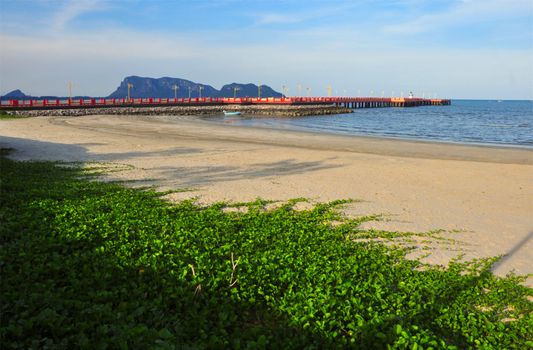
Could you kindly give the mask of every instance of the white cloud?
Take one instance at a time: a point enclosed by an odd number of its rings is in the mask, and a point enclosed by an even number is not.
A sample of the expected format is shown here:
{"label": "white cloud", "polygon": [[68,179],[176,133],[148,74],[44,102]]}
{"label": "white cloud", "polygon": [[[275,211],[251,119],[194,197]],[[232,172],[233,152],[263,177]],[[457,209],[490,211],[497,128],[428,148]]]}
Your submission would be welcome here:
{"label": "white cloud", "polygon": [[100,0],[68,0],[62,8],[57,12],[53,15],[50,24],[50,29],[54,32],[62,32],[71,21],[80,16],[87,13],[97,11],[101,11],[104,7],[104,1]]}
{"label": "white cloud", "polygon": [[296,23],[300,22],[305,19],[294,14],[288,15],[289,14],[268,13],[266,14],[261,14],[256,21],[257,26],[258,25],[272,24],[289,23]]}
{"label": "white cloud", "polygon": [[65,94],[67,80],[76,82],[75,93],[98,96],[109,94],[126,75],[136,75],[156,77],[166,76],[181,77],[219,87],[233,81],[263,83],[279,89],[285,84],[295,91],[298,83],[311,88],[316,95],[325,94],[325,86],[331,84],[335,90],[356,94],[359,89],[365,95],[372,89],[377,96],[383,89],[387,93],[413,90],[417,92],[436,93],[441,97],[500,98],[533,98],[533,63],[529,50],[448,50],[379,47],[371,49],[353,42],[343,45],[339,42],[327,43],[311,46],[306,43],[297,44],[290,38],[269,43],[250,44],[206,42],[197,38],[190,40],[181,36],[125,31],[107,31],[85,35],[57,36],[51,41],[41,38],[0,35],[0,46],[10,48],[2,51],[0,69],[2,93],[18,88],[33,95]]}
{"label": "white cloud", "polygon": [[[259,24],[305,21],[324,15],[317,11],[302,12],[295,18],[282,13],[272,13],[254,17],[259,21],[254,28],[247,28],[247,38],[242,36],[242,30],[216,32],[212,31],[179,34],[118,29],[105,29],[66,30],[72,21],[82,15],[106,6],[104,2],[95,0],[78,3],[70,2],[57,12],[52,22],[54,30],[20,34],[0,33],[0,94],[16,88],[35,95],[53,94],[64,95],[67,80],[76,82],[76,94],[99,96],[109,94],[126,75],[181,77],[219,87],[233,81],[263,83],[279,89],[285,84],[295,92],[297,84],[311,88],[315,94],[325,94],[325,85],[332,84],[335,90],[356,94],[358,90],[367,94],[373,89],[375,96],[383,90],[388,93],[412,90],[436,93],[442,97],[501,98],[533,98],[533,55],[530,49],[517,50],[437,48],[402,46],[405,42],[397,42],[394,36],[378,32],[366,25],[332,23],[319,27],[307,27],[286,32],[272,28],[267,31]],[[446,27],[455,23],[468,23],[478,10],[481,19],[498,18],[500,12],[509,17],[515,11],[527,11],[527,1],[511,0],[505,3],[509,8],[502,10],[504,2],[495,0],[479,1],[475,0],[458,4],[443,14],[426,15],[388,29],[413,33],[425,29],[427,25]],[[425,0],[402,0],[411,3]],[[275,35],[256,35],[267,32]]]}
{"label": "white cloud", "polygon": [[291,24],[295,23],[310,22],[312,25],[312,21],[317,19],[335,15],[341,13],[357,6],[357,4],[351,2],[331,5],[333,4],[326,2],[324,3],[314,3],[312,7],[307,6],[303,6],[297,11],[292,10],[283,12],[263,12],[251,14],[251,16],[255,18],[255,25],[259,26],[263,25],[278,24]]}
{"label": "white cloud", "polygon": [[442,10],[438,12],[430,14],[424,14],[412,20],[403,23],[391,24],[383,26],[383,32],[391,34],[414,34],[418,33],[429,32],[437,28],[445,28],[460,24],[467,24],[471,26],[477,23],[516,17],[522,14],[533,16],[533,1],[529,0],[460,0],[447,10]]}

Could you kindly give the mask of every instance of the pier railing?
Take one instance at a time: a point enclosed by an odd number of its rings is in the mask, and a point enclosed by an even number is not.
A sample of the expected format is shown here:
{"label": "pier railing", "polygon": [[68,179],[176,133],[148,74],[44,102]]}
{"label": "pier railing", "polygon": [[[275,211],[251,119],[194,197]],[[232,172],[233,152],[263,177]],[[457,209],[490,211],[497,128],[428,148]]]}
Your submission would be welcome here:
{"label": "pier railing", "polygon": [[118,98],[64,99],[39,99],[19,100],[13,99],[0,101],[0,109],[10,110],[11,109],[39,109],[72,108],[117,107],[125,106],[131,107],[160,106],[187,106],[236,104],[241,105],[249,105],[253,104],[266,105],[280,105],[331,104],[353,108],[398,107],[404,107],[430,105],[447,105],[451,104],[451,100],[447,99],[428,99],[411,97],[407,98],[399,97],[286,97],[275,98],[273,97],[263,98],[247,97],[229,98],[200,97],[195,98]]}

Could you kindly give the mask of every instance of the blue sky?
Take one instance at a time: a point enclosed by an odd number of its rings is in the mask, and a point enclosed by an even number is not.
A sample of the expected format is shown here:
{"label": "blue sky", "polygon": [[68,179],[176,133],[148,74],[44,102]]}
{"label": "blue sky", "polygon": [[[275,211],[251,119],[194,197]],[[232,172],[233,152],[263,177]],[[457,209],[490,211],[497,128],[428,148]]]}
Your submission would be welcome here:
{"label": "blue sky", "polygon": [[67,95],[67,81],[74,82],[74,94],[101,96],[111,93],[126,75],[158,77],[167,76],[184,78],[218,87],[226,83],[236,82],[266,84],[279,91],[283,85],[288,86],[290,95],[306,92],[309,87],[314,95],[326,95],[326,87],[331,84],[334,94],[388,96],[414,91],[418,95],[461,98],[533,99],[533,0],[389,0],[317,1],[217,0],[213,1],[127,0],[0,0],[0,94],[18,88],[31,95]]}

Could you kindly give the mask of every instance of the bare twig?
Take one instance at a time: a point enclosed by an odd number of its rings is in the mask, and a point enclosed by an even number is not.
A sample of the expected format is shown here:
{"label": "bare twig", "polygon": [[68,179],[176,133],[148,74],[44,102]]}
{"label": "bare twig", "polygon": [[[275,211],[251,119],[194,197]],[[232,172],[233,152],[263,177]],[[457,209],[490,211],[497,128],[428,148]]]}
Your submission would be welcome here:
{"label": "bare twig", "polygon": [[200,293],[202,290],[201,284],[198,284],[195,289],[195,295]]}
{"label": "bare twig", "polygon": [[[200,293],[202,289],[201,284],[198,284],[195,289],[194,295],[195,293],[195,295]],[[192,271],[193,277],[196,277],[195,268],[194,270],[194,265],[191,264],[190,266]]]}
{"label": "bare twig", "polygon": [[234,281],[234,277],[236,270],[236,268],[240,260],[240,258],[235,261],[234,260],[233,253],[231,253],[231,258],[232,270],[230,278],[230,283],[229,287],[231,288],[232,287],[237,283],[238,279],[236,277]]}

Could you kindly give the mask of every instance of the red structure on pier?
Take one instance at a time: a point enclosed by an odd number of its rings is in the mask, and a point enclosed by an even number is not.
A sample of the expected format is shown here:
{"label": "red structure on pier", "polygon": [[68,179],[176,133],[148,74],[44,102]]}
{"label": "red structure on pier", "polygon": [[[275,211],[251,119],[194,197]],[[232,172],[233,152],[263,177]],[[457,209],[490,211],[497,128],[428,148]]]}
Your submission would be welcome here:
{"label": "red structure on pier", "polygon": [[83,100],[85,99],[47,100],[13,100],[1,101],[0,106],[0,110],[46,109],[77,108],[114,107],[179,106],[194,106],[227,105],[235,104],[240,105],[332,105],[344,106],[350,108],[408,107],[432,105],[450,105],[452,100],[446,99],[428,99],[412,97],[405,98],[363,97],[296,97],[266,98],[244,97],[246,98],[216,98],[207,97],[203,98],[157,98],[107,99],[103,98]]}

